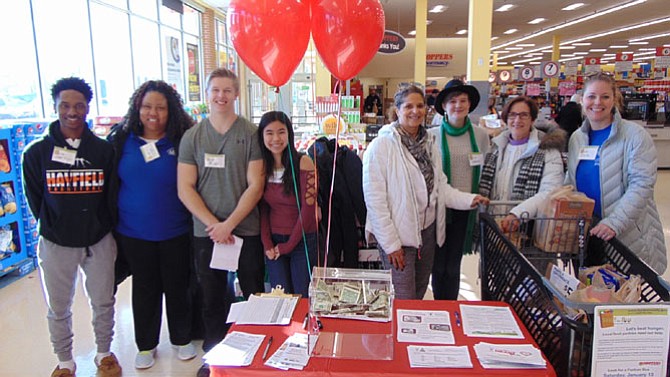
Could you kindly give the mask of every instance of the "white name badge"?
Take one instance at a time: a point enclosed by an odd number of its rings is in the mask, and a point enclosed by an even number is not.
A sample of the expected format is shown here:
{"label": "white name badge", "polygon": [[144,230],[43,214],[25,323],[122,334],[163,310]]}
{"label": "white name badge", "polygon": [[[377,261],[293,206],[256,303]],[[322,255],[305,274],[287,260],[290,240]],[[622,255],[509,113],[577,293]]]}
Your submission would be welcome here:
{"label": "white name badge", "polygon": [[580,151],[578,156],[579,160],[595,160],[597,156],[599,148],[599,146],[584,146]]}
{"label": "white name badge", "polygon": [[484,163],[484,157],[485,156],[480,153],[470,153],[469,156],[469,162],[470,166],[482,166]]}
{"label": "white name badge", "polygon": [[221,154],[222,155],[216,154],[211,154],[205,153],[204,159],[205,161],[205,167],[210,168],[225,168],[225,155]]}
{"label": "white name badge", "polygon": [[77,152],[76,150],[72,150],[60,147],[54,147],[52,155],[52,161],[66,164],[70,165],[74,165],[75,163]]}
{"label": "white name badge", "polygon": [[140,150],[146,163],[150,162],[160,157],[160,154],[156,146],[156,143],[153,142],[142,145],[140,148]]}

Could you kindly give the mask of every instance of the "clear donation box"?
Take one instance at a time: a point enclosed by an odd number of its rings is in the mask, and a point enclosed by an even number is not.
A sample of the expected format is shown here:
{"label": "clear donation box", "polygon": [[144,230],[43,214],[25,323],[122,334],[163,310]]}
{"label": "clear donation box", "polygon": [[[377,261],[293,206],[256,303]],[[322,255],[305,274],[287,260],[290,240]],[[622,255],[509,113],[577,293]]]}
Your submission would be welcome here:
{"label": "clear donation box", "polygon": [[[394,293],[390,270],[373,270],[314,267],[309,290],[309,314],[308,331],[310,356],[368,360],[392,360],[394,344],[393,331],[393,307]],[[339,320],[322,327],[320,318],[335,318]],[[355,323],[363,320],[367,323]]]}

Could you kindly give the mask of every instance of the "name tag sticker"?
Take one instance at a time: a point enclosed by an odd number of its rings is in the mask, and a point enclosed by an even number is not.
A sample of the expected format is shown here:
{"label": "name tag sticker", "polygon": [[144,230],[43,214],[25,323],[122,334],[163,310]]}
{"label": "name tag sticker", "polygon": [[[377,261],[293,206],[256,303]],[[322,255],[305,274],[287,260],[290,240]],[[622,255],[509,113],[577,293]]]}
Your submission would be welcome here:
{"label": "name tag sticker", "polygon": [[484,163],[484,156],[480,153],[470,153],[469,156],[469,162],[470,166],[482,166]]}
{"label": "name tag sticker", "polygon": [[153,143],[148,143],[141,146],[140,149],[144,159],[146,163],[150,162],[160,157],[160,154],[157,148],[155,143],[151,142]]}
{"label": "name tag sticker", "polygon": [[205,167],[210,168],[225,168],[225,155],[221,154],[211,154],[205,153],[204,160],[205,158]]}
{"label": "name tag sticker", "polygon": [[579,160],[595,160],[597,156],[599,148],[598,146],[586,146],[581,149],[579,153]]}
{"label": "name tag sticker", "polygon": [[66,164],[70,165],[74,165],[75,163],[77,152],[76,150],[72,150],[60,147],[54,147],[52,155],[52,161]]}

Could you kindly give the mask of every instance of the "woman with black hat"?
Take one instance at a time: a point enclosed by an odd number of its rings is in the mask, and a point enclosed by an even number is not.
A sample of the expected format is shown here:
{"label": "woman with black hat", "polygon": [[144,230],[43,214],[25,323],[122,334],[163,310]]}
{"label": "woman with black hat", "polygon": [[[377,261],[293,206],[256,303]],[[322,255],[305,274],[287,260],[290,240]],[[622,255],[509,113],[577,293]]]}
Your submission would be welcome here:
{"label": "woman with black hat", "polygon": [[[461,80],[455,79],[448,82],[436,98],[435,109],[443,118],[440,126],[429,130],[436,138],[438,147],[441,151],[442,169],[451,185],[461,191],[477,193],[481,166],[489,147],[489,136],[483,128],[473,126],[468,116],[478,105],[480,96],[476,88],[470,85],[465,85]],[[469,253],[472,248],[472,236],[475,220],[475,210],[451,210],[447,210],[446,237],[444,244],[436,250],[432,273],[432,285],[434,298],[440,300],[457,300],[460,283],[460,269],[463,253]]]}

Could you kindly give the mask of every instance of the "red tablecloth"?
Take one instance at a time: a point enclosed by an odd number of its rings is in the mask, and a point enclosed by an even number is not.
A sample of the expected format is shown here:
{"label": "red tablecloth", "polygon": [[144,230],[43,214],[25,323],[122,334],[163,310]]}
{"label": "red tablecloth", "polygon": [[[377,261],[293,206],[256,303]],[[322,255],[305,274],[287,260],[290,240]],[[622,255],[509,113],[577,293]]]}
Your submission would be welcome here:
{"label": "red tablecloth", "polygon": [[[452,323],[456,345],[468,345],[473,368],[469,369],[421,368],[410,368],[407,351],[407,346],[411,343],[399,343],[394,340],[394,359],[390,361],[340,359],[312,357],[303,371],[291,370],[287,372],[265,366],[261,356],[268,340],[264,340],[251,365],[247,367],[211,367],[212,377],[225,376],[261,377],[278,375],[363,377],[380,376],[445,376],[502,376],[555,377],[556,373],[547,360],[547,369],[538,370],[500,369],[485,369],[480,365],[474,350],[474,344],[481,342],[504,344],[536,344],[521,322],[515,317],[525,336],[524,340],[475,337],[468,337],[463,334],[462,327],[455,326],[453,314]],[[268,353],[268,358],[279,348],[287,337],[296,332],[306,332],[302,328],[303,321],[308,309],[308,300],[301,299],[294,313],[291,324],[287,326],[269,326],[233,325],[229,331],[241,331],[250,333],[272,335],[274,339]],[[427,310],[445,310],[451,313],[457,310],[460,303],[475,305],[508,306],[505,302],[496,302],[409,300],[394,300],[394,309]],[[388,328],[373,322],[322,318],[324,331],[354,333],[381,333]],[[393,338],[397,339],[395,333],[397,329],[394,323]]]}

